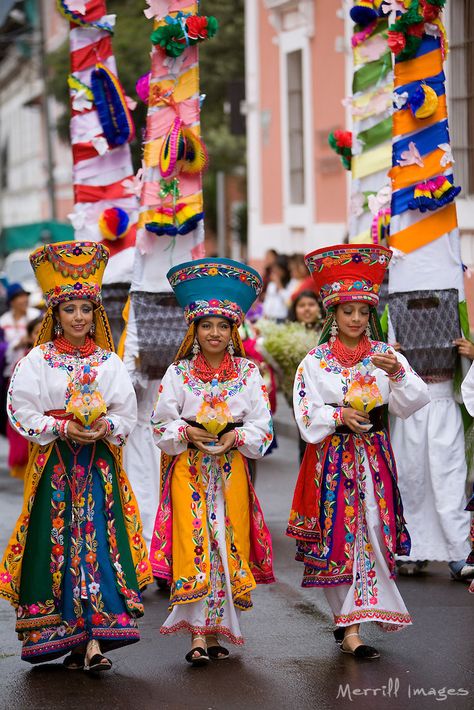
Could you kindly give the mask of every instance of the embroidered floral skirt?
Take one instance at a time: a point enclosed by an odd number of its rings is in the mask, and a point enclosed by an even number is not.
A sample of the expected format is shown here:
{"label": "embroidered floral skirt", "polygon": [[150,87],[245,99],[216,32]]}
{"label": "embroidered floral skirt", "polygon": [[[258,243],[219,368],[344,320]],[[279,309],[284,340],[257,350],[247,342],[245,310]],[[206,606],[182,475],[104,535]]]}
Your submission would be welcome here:
{"label": "embroidered floral skirt", "polygon": [[384,544],[378,507],[375,497],[371,476],[361,475],[358,484],[363,497],[363,503],[359,508],[354,553],[353,581],[351,585],[339,585],[324,589],[326,597],[334,615],[335,624],[339,626],[347,626],[357,623],[376,621],[385,631],[395,631],[412,623],[408,612],[396,585],[391,576],[382,550]]}
{"label": "embroidered floral skirt", "polygon": [[232,600],[232,592],[226,546],[225,503],[222,488],[222,484],[218,466],[212,466],[205,471],[208,475],[206,495],[207,523],[209,538],[209,593],[202,600],[174,605],[171,613],[162,626],[161,633],[165,634],[180,630],[203,634],[222,634],[237,644],[243,644],[243,639],[239,623],[240,610],[235,607]]}
{"label": "embroidered floral skirt", "polygon": [[41,478],[31,512],[22,562],[16,630],[23,643],[22,658],[32,663],[48,661],[63,655],[76,646],[96,638],[104,651],[139,641],[136,618],[144,613],[124,519],[114,460],[109,449],[102,443],[82,447],[78,454],[64,442],[58,442],[52,451]]}
{"label": "embroidered floral skirt", "polygon": [[205,455],[197,450],[189,449],[174,459],[166,475],[166,481],[158,512],[151,548],[152,567],[155,575],[169,579],[171,586],[171,612],[160,630],[164,634],[180,631],[211,635],[220,634],[237,644],[243,643],[239,622],[239,612],[252,607],[250,593],[258,583],[273,583],[271,540],[257,498],[249,480],[247,462],[235,449],[220,457]]}

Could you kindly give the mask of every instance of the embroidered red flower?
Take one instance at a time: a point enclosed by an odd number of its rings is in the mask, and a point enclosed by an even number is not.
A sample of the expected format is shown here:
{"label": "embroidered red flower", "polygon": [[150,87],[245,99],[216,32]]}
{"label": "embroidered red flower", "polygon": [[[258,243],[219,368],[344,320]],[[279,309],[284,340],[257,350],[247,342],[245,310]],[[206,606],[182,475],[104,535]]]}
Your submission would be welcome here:
{"label": "embroidered red flower", "polygon": [[102,624],[103,622],[103,618],[102,614],[98,613],[94,613],[91,618],[92,622],[93,625],[98,626]]}

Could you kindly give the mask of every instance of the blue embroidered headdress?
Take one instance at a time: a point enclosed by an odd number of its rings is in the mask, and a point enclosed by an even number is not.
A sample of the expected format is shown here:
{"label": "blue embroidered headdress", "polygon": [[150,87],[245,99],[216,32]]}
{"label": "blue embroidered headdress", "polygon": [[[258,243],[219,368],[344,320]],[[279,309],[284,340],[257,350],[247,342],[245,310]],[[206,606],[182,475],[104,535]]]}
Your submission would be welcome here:
{"label": "blue embroidered headdress", "polygon": [[166,275],[180,305],[184,310],[184,315],[188,324],[199,318],[206,316],[219,316],[224,317],[239,325],[243,320],[246,313],[261,292],[263,283],[261,277],[256,270],[239,262],[224,258],[209,258],[196,260],[180,264],[172,268]]}

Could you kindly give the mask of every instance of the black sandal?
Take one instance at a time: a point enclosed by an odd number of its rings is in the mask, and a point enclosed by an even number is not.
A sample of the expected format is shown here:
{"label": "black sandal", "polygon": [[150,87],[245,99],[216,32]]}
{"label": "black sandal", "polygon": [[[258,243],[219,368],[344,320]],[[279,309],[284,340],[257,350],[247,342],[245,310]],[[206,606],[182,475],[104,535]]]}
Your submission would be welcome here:
{"label": "black sandal", "polygon": [[[344,648],[344,642],[340,646],[340,650],[344,653],[353,655],[356,659],[361,660],[374,660],[380,658],[380,652],[374,647],[363,644],[359,645],[353,650]],[[359,633],[351,633],[346,635],[346,638],[350,636],[359,636]]]}
{"label": "black sandal", "polygon": [[345,627],[335,627],[337,628],[333,631],[334,639],[335,637],[335,642],[340,646],[344,638],[345,632]]}
{"label": "black sandal", "polygon": [[69,670],[83,670],[84,668],[85,658],[84,653],[75,652],[71,652],[69,655],[64,658],[63,663],[64,667]]}
{"label": "black sandal", "polygon": [[[194,647],[186,654],[185,659],[187,662],[194,666],[198,666],[205,665],[209,660],[209,656],[206,650],[202,647]],[[197,652],[199,656],[193,656]]]}
{"label": "black sandal", "polygon": [[210,658],[214,660],[226,660],[229,656],[229,650],[226,648],[218,644],[214,645],[208,646],[207,651]]}
{"label": "black sandal", "polygon": [[[112,667],[112,662],[102,654],[98,653],[92,656],[90,660],[88,665],[84,665],[84,670],[90,672],[98,672],[110,670]],[[106,663],[103,662],[106,661]]]}

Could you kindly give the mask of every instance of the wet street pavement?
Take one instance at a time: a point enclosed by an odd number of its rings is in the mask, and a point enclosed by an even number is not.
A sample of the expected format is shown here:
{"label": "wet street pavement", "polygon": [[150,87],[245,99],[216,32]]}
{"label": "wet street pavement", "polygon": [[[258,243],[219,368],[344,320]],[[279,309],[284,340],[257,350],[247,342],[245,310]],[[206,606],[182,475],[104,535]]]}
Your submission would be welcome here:
{"label": "wet street pavement", "polygon": [[[293,710],[363,708],[367,710],[443,708],[461,710],[474,708],[474,596],[469,594],[466,585],[450,581],[446,564],[432,564],[424,578],[413,580],[399,579],[400,590],[414,619],[414,625],[398,634],[384,634],[371,624],[365,625],[365,639],[380,649],[382,655],[379,661],[361,663],[339,651],[333,640],[331,616],[322,591],[300,588],[301,567],[294,561],[294,542],[283,535],[297,471],[297,446],[288,409],[279,414],[279,448],[258,465],[257,490],[273,535],[277,584],[258,588],[254,595],[254,609],[241,617],[246,646],[233,650],[230,658],[195,670],[183,661],[188,648],[188,636],[162,637],[158,631],[167,614],[167,599],[161,592],[150,588],[145,593],[146,614],[141,623],[142,642],[109,654],[114,664],[112,671],[99,678],[65,670],[59,662],[34,668],[20,660],[20,645],[14,633],[14,612],[7,602],[0,600],[0,710],[93,710],[104,707],[108,710]],[[3,444],[0,448],[0,548],[4,546],[20,508],[22,484],[7,476]]]}

